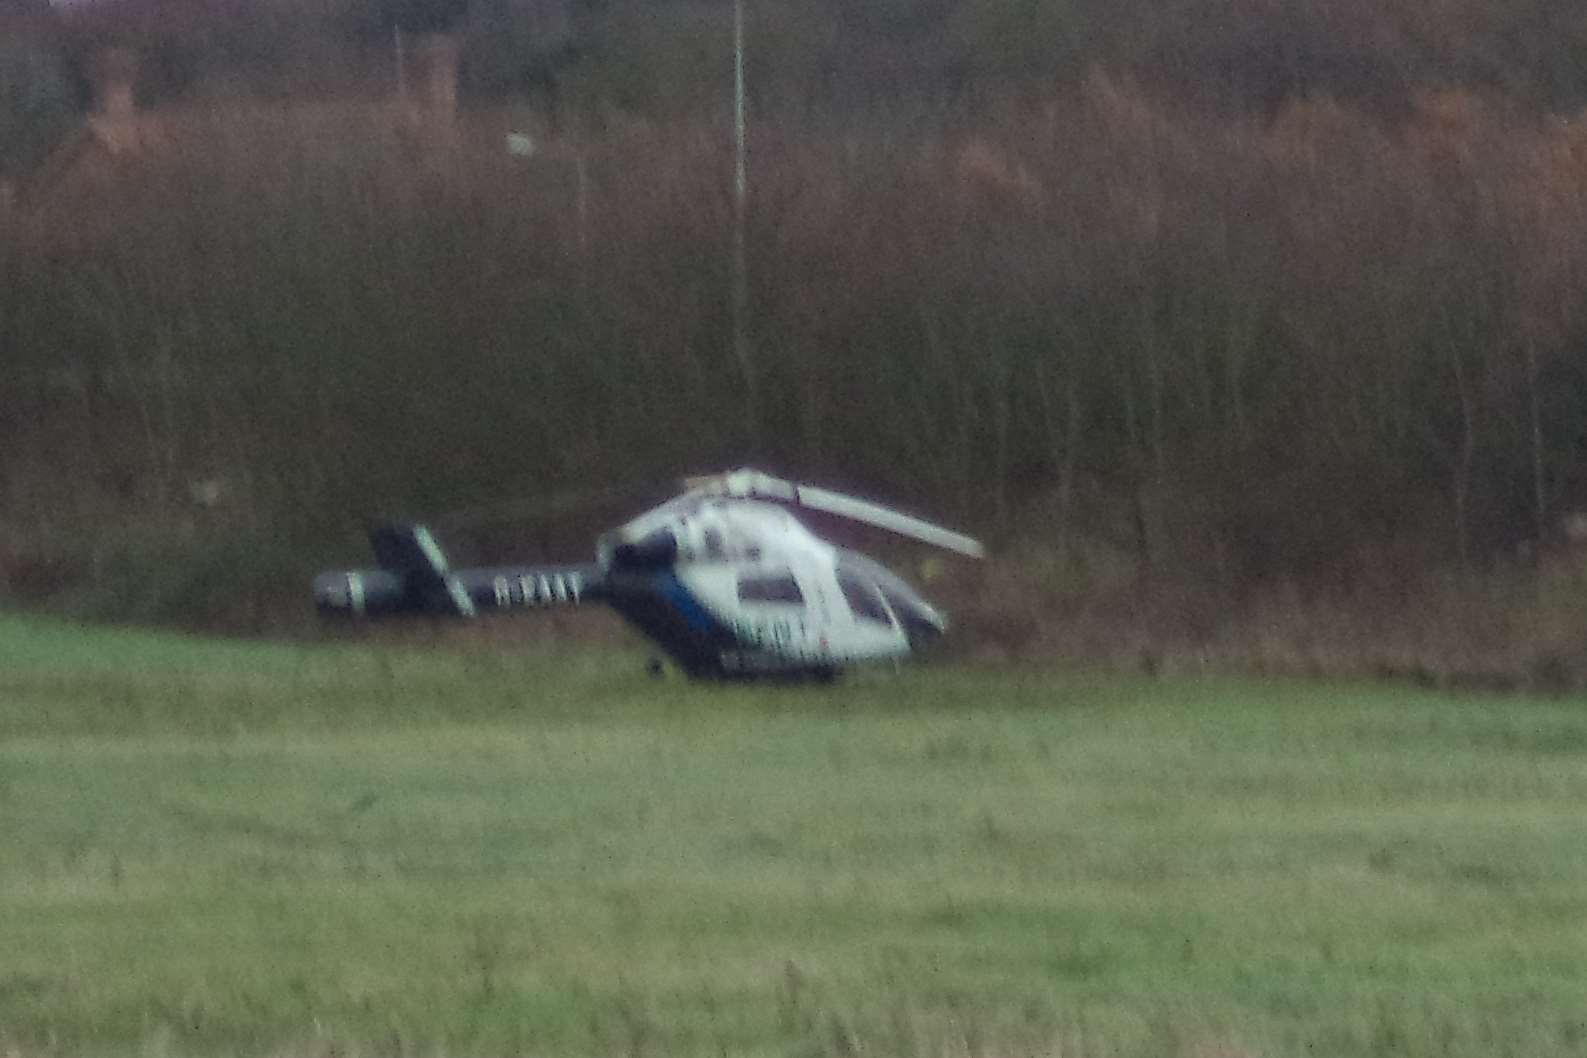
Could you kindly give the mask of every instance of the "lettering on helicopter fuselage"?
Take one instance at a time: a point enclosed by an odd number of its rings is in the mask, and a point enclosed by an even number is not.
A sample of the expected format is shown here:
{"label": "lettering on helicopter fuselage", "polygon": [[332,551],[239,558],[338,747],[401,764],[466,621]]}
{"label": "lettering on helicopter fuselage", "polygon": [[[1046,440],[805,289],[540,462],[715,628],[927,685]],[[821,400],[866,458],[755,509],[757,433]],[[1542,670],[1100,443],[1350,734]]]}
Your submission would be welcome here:
{"label": "lettering on helicopter fuselage", "polygon": [[517,577],[497,576],[493,584],[496,605],[503,608],[515,606],[541,607],[564,603],[579,603],[584,589],[583,576],[578,573],[556,573],[540,575],[522,575]]}
{"label": "lettering on helicopter fuselage", "polygon": [[807,625],[803,617],[770,617],[757,619],[733,619],[727,622],[730,633],[740,646],[753,651],[765,651],[787,660],[820,660],[826,657],[828,652],[811,644]]}
{"label": "lettering on helicopter fuselage", "polygon": [[798,630],[798,638],[803,638],[804,621],[781,618],[768,618],[757,620],[735,618],[728,622],[733,637],[743,643],[761,647],[781,648],[793,642]]}

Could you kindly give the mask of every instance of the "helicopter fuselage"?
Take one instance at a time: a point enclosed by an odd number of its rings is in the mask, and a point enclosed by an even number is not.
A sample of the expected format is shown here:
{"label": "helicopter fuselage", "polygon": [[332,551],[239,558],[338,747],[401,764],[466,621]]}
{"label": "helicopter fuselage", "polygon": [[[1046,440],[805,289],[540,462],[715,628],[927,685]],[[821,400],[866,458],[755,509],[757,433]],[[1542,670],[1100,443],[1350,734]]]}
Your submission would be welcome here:
{"label": "helicopter fuselage", "polygon": [[[822,540],[783,507],[755,500],[683,497],[635,519],[600,542],[597,554],[612,576],[611,604],[690,673],[722,675],[834,668],[854,662],[904,656],[921,639],[945,631],[946,620],[906,584],[875,562]],[[649,562],[663,566],[655,583],[637,592],[624,590],[624,571],[637,572]]]}
{"label": "helicopter fuselage", "polygon": [[360,616],[421,612],[461,616],[605,602],[690,676],[733,678],[765,675],[828,674],[851,663],[901,657],[946,629],[946,619],[906,583],[874,560],[824,541],[779,505],[749,499],[685,496],[654,509],[599,539],[596,563],[450,569],[429,531],[421,526],[383,526],[370,535],[381,569],[325,573],[315,580],[315,598],[322,612]]}

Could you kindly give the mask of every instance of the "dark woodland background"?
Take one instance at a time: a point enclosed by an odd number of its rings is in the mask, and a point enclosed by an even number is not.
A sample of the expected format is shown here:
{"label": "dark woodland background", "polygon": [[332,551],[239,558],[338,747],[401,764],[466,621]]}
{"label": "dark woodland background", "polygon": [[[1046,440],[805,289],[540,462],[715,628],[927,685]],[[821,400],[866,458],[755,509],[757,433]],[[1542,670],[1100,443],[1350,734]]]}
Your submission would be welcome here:
{"label": "dark woodland background", "polygon": [[[0,0],[0,589],[28,605],[251,631],[298,627],[306,571],[361,560],[363,521],[745,464],[878,494],[987,535],[1000,556],[989,569],[926,569],[974,654],[1114,666],[1404,675],[1431,681],[1579,686],[1587,666],[1587,7],[1563,0],[745,0],[750,107],[747,350],[732,342],[732,5],[674,0],[111,0],[63,5]],[[609,514],[521,539],[579,555]]]}

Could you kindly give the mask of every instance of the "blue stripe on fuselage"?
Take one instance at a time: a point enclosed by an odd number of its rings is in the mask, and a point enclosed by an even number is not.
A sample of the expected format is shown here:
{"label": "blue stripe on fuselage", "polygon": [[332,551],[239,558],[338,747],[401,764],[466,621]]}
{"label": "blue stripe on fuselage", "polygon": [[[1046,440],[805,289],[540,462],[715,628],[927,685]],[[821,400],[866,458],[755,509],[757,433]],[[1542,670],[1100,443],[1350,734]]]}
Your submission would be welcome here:
{"label": "blue stripe on fuselage", "polygon": [[718,623],[673,572],[667,572],[657,575],[657,584],[663,595],[691,628],[700,633],[710,633]]}

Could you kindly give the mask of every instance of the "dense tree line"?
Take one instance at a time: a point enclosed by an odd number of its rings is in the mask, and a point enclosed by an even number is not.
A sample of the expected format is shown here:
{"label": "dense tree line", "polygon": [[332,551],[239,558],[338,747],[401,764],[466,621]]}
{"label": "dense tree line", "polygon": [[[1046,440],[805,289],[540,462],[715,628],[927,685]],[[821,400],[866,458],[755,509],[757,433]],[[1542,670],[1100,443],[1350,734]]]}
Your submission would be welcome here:
{"label": "dense tree line", "polygon": [[[1423,86],[1499,92],[1533,107],[1570,111],[1587,101],[1587,16],[1573,0],[1329,0],[1191,0],[819,0],[787,5],[748,0],[755,90],[763,104],[831,110],[919,100],[959,103],[1078,84],[1091,64],[1101,64],[1167,95],[1221,109],[1273,113],[1290,97],[1325,97],[1351,101],[1378,113],[1403,115]],[[185,90],[206,79],[247,78],[278,92],[306,83],[312,90],[367,71],[346,64],[346,52],[386,38],[394,27],[413,32],[475,27],[485,87],[513,87],[503,70],[553,69],[588,93],[582,102],[669,113],[696,104],[714,72],[698,59],[719,53],[731,18],[724,0],[99,0],[53,10],[58,33],[78,48],[111,40],[142,46],[163,62],[160,90]],[[561,16],[549,32],[544,13],[553,7]],[[322,68],[305,79],[305,64]]]}
{"label": "dense tree line", "polygon": [[[1569,114],[1587,103],[1587,12],[1572,0],[1397,0],[1388,4],[1368,0],[1200,0],[1171,4],[1161,0],[817,0],[793,5],[748,0],[750,91],[762,112],[811,115],[963,110],[1077,89],[1093,65],[1107,68],[1155,96],[1219,113],[1274,117],[1290,99],[1333,99],[1389,121],[1406,118],[1423,90],[1458,89],[1502,97],[1527,110]],[[656,117],[721,106],[732,9],[727,0],[109,0],[53,6],[42,0],[14,0],[1,25],[0,77],[14,82],[44,67],[65,66],[74,107],[86,103],[85,72],[95,50],[110,43],[135,47],[144,57],[140,94],[147,100],[252,93],[269,97],[361,93],[389,87],[399,50],[392,34],[456,31],[466,36],[467,89],[494,97],[536,91],[543,101],[585,113],[612,109]],[[13,91],[0,100],[0,152],[32,158],[33,141],[53,135],[56,125]]]}
{"label": "dense tree line", "polygon": [[[185,152],[115,189],[117,223],[12,250],[0,339],[11,359],[12,457],[33,443],[82,461],[67,481],[119,481],[141,500],[169,499],[213,462],[251,480],[270,516],[313,520],[406,505],[431,507],[586,477],[623,477],[749,459],[903,488],[995,531],[1017,529],[1020,510],[1039,499],[1055,534],[1087,526],[1154,562],[1189,556],[1254,576],[1325,565],[1365,542],[1409,531],[1447,557],[1468,562],[1550,535],[1560,514],[1587,502],[1582,300],[1587,291],[1587,143],[1580,126],[1528,118],[1466,94],[1427,95],[1394,130],[1335,103],[1292,103],[1272,122],[1188,115],[1099,72],[1074,93],[907,132],[889,124],[766,124],[755,141],[750,246],[754,379],[727,352],[728,139],[716,121],[632,125],[585,142],[590,201],[581,215],[560,165],[480,155],[454,183],[434,188],[369,130],[295,128],[287,111],[201,157]],[[11,467],[16,508],[49,507],[23,487],[25,462]],[[85,403],[56,405],[66,378]]]}
{"label": "dense tree line", "polygon": [[1412,570],[1486,569],[1551,548],[1587,506],[1587,128],[1579,119],[1587,26],[1572,4],[1413,4],[1253,4],[1247,19],[1137,2],[941,0],[752,6],[754,107],[748,240],[751,358],[733,355],[729,311],[732,221],[724,4],[585,4],[561,95],[579,164],[465,149],[439,175],[379,127],[279,109],[214,110],[202,150],[162,152],[129,166],[94,203],[65,203],[0,243],[1,507],[10,547],[108,557],[143,524],[162,542],[214,527],[220,539],[330,541],[362,519],[750,461],[911,500],[996,536],[1155,577],[1189,575],[1234,588],[1279,582],[1387,584]]}

